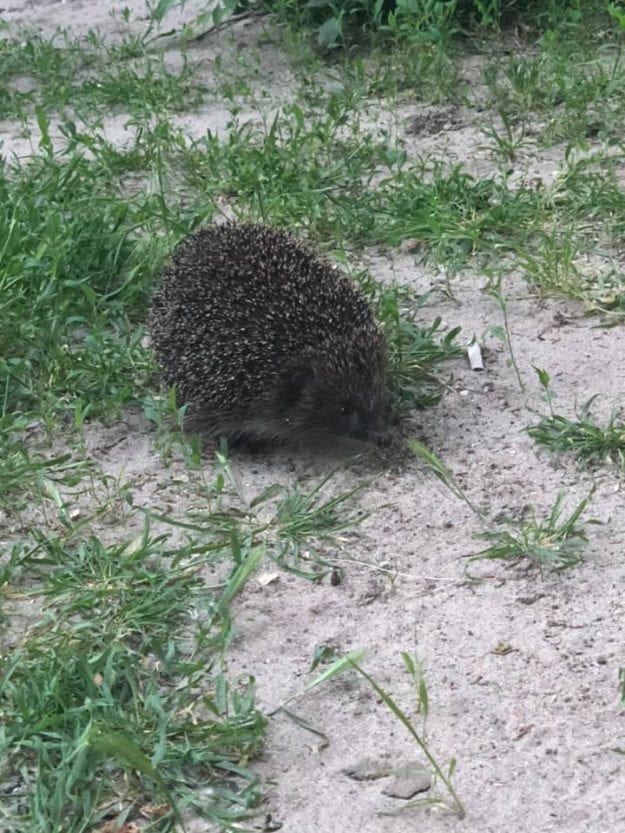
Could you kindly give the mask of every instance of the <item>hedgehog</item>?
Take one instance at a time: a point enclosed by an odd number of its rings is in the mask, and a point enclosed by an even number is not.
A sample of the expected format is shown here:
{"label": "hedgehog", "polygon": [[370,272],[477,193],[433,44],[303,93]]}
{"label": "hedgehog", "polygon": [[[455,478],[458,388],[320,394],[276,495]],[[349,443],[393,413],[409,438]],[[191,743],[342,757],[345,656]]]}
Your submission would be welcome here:
{"label": "hedgehog", "polygon": [[384,337],[366,300],[354,285],[334,267],[289,233],[261,224],[226,222],[201,228],[175,248],[152,299],[147,325],[165,386],[175,386],[178,404],[187,405],[187,425],[209,436],[225,436],[230,443],[257,447],[317,433],[345,434],[384,443],[388,424],[387,359]]}

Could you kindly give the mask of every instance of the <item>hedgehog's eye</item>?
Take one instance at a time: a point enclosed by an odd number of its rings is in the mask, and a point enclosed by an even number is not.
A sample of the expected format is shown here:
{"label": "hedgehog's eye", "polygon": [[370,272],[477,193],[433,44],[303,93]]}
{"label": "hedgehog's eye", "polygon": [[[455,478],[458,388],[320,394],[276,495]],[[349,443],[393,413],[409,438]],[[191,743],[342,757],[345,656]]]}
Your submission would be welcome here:
{"label": "hedgehog's eye", "polygon": [[352,413],[353,409],[350,404],[343,404],[340,409],[341,416],[342,415],[346,416]]}

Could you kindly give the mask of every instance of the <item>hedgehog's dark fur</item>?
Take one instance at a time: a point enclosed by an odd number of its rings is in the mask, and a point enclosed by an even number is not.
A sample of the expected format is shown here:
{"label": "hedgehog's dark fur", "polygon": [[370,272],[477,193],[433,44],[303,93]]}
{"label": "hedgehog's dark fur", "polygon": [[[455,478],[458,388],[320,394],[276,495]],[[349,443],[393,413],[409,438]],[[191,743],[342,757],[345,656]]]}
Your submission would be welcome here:
{"label": "hedgehog's dark fur", "polygon": [[201,229],[176,248],[153,299],[148,325],[165,384],[175,385],[179,403],[188,403],[193,422],[212,435],[223,434],[233,440],[278,441],[319,429],[371,438],[386,427],[386,355],[383,337],[364,298],[344,276],[286,233],[260,225],[227,223]]}

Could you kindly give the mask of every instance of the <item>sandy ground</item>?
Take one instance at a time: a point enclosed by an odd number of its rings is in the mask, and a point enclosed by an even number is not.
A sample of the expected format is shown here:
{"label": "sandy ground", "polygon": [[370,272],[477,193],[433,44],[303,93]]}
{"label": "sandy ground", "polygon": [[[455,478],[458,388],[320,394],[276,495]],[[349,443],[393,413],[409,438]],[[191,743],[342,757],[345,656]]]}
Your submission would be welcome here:
{"label": "sandy ground", "polygon": [[[230,653],[230,671],[256,674],[260,707],[271,711],[304,687],[315,649],[325,644],[341,651],[368,648],[367,670],[409,711],[415,702],[399,651],[415,653],[425,665],[430,696],[429,743],[441,762],[457,757],[456,788],[468,811],[464,821],[437,811],[381,815],[406,803],[384,794],[390,779],[357,780],[349,771],[367,759],[380,767],[402,767],[419,759],[418,749],[362,680],[348,676],[332,681],[292,704],[292,710],[328,737],[327,745],[280,713],[271,720],[266,750],[256,768],[267,784],[266,812],[289,833],[404,833],[411,830],[534,833],[600,833],[625,829],[624,775],[625,715],[619,707],[618,670],[625,658],[622,629],[625,527],[622,517],[622,481],[608,470],[594,477],[596,488],[589,515],[605,523],[592,528],[586,563],[565,574],[549,575],[484,561],[473,568],[480,581],[468,581],[462,556],[480,547],[472,536],[483,528],[473,514],[405,451],[385,459],[372,452],[334,479],[337,489],[377,475],[362,499],[363,507],[375,509],[357,540],[348,539],[334,556],[345,569],[342,584],[309,583],[283,572],[268,586],[253,580],[235,610],[238,635]],[[599,329],[571,302],[537,300],[520,284],[508,303],[511,329],[527,393],[521,393],[500,342],[489,340],[485,373],[474,374],[462,360],[453,364],[454,388],[438,408],[416,415],[403,428],[404,435],[420,438],[448,463],[471,498],[490,515],[521,516],[529,504],[541,515],[565,488],[570,508],[589,492],[592,480],[568,462],[541,455],[522,429],[543,411],[532,365],[548,369],[565,414],[596,392],[598,415],[605,416],[622,401],[624,329]],[[189,504],[175,480],[182,470],[165,467],[143,418],[132,416],[123,425],[89,430],[88,445],[105,470],[130,482],[139,502],[183,512]],[[410,153],[430,152],[463,160],[476,176],[494,172],[483,138],[468,112],[432,117],[433,109],[412,105],[402,114]],[[232,465],[246,495],[251,497],[271,482],[309,482],[348,458],[348,450],[324,449],[235,458]],[[10,23],[26,23],[50,31],[63,26],[82,33],[92,26],[114,38],[122,25],[109,12],[115,8],[141,9],[140,2],[9,2],[0,13]],[[440,314],[449,326],[462,325],[466,339],[502,322],[495,301],[479,291],[484,279],[466,272],[453,280],[454,301],[440,296],[419,314],[425,322]],[[437,272],[416,265],[411,255],[370,251],[364,256],[376,277],[402,281],[423,290],[441,281]],[[542,155],[525,152],[514,175],[550,178],[563,156],[558,148]],[[207,123],[224,124],[226,109],[215,99],[199,113],[183,116],[189,131],[202,133]],[[196,48],[208,78],[216,51],[233,47],[228,39],[208,39]],[[27,152],[13,125],[0,124],[3,152]],[[116,115],[107,124],[108,135],[124,141],[123,116]],[[253,43],[258,31],[249,23],[234,30],[234,37]],[[277,56],[273,64],[265,49],[263,65],[283,66]],[[426,125],[415,131],[415,117]]]}

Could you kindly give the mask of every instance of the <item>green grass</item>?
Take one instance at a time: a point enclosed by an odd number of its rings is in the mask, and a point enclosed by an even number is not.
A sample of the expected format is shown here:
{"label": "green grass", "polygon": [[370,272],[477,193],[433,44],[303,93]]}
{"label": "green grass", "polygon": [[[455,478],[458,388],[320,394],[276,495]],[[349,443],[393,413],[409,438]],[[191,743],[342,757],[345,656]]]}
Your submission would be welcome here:
{"label": "green grass", "polygon": [[549,407],[549,414],[525,429],[536,442],[555,453],[572,453],[581,466],[596,467],[607,464],[613,465],[620,470],[625,469],[625,422],[614,413],[605,426],[598,425],[592,416],[591,407],[597,396],[591,397],[579,411],[574,421],[554,411],[553,402],[556,397],[550,386],[551,378],[547,370],[535,368],[539,382],[543,390],[543,396]]}
{"label": "green grass", "polygon": [[54,493],[58,485],[71,488],[77,486],[89,470],[89,463],[77,455],[73,455],[69,452],[55,455],[48,450],[31,450],[23,442],[24,433],[28,430],[28,421],[7,415],[0,422],[0,508],[14,512],[22,511],[33,501]]}
{"label": "green grass", "polygon": [[184,59],[179,70],[170,69],[161,56],[150,54],[140,41],[131,39],[110,47],[92,35],[80,40],[73,39],[66,33],[60,32],[49,38],[29,32],[19,32],[0,41],[0,116],[26,119],[36,105],[49,112],[71,106],[73,112],[91,116],[109,114],[112,108],[120,108],[122,112],[137,115],[159,114],[191,109],[201,104],[207,87],[199,80],[192,64]]}
{"label": "green grass", "polygon": [[150,277],[149,259],[138,255],[145,246],[132,235],[137,223],[130,205],[116,190],[106,171],[76,154],[68,159],[53,155],[51,150],[16,171],[0,170],[0,237],[3,241],[0,283],[2,290],[2,320],[0,326],[0,386],[4,394],[4,408],[27,412],[40,402],[45,410],[78,405],[95,416],[110,412],[114,403],[119,409],[136,395],[137,381],[146,377],[151,366],[147,353],[140,347],[140,332],[131,325],[131,317],[140,313]]}
{"label": "green grass", "polygon": [[592,44],[577,53],[564,44],[545,42],[542,50],[537,53],[496,59],[485,67],[484,78],[491,92],[490,104],[513,121],[534,133],[536,118],[542,122],[539,132],[540,142],[549,145],[560,141],[581,142],[599,137],[605,140],[616,140],[620,137],[619,128],[624,112],[620,93],[625,75],[625,65],[620,47],[613,44],[603,48]]}
{"label": "green grass", "polygon": [[306,491],[299,489],[291,489],[281,496],[277,503],[272,523],[277,531],[278,548],[274,556],[279,563],[288,566],[302,574],[303,547],[307,547],[304,559],[316,561],[311,575],[317,579],[322,574],[320,567],[328,566],[333,567],[337,563],[323,558],[318,551],[310,548],[310,540],[312,536],[322,545],[335,546],[341,534],[345,534],[361,523],[369,515],[357,507],[353,507],[353,499],[367,484],[360,484],[349,491],[328,497],[322,493],[332,473]]}
{"label": "green grass", "polygon": [[602,465],[611,465],[625,471],[625,423],[614,416],[603,426],[594,422],[588,405],[581,410],[576,419],[572,420],[558,414],[552,414],[543,418],[537,423],[527,427],[526,431],[537,443],[555,453],[570,453],[583,466],[596,467]]}
{"label": "green grass", "polygon": [[237,498],[237,511],[233,514],[213,510],[188,513],[186,521],[178,521],[172,516],[159,516],[159,520],[209,539],[214,539],[211,549],[232,546],[235,560],[243,549],[262,549],[263,554],[285,568],[306,578],[319,579],[337,565],[337,558],[324,553],[325,549],[335,550],[340,540],[352,540],[356,529],[369,515],[358,506],[356,498],[367,485],[362,482],[344,492],[328,494],[335,470],[307,488],[302,485],[285,487],[274,484],[268,487],[247,503],[239,493],[237,482],[231,471],[225,451],[221,450],[216,453],[223,473],[217,479],[219,495],[228,484]]}
{"label": "green grass", "polygon": [[[6,722],[0,746],[6,776],[15,773],[21,787],[13,800],[4,801],[2,812],[15,830],[82,830],[107,818],[126,818],[136,806],[165,803],[165,814],[154,829],[172,829],[176,807],[191,806],[195,812],[219,824],[246,815],[258,799],[258,786],[243,762],[261,746],[265,719],[254,709],[252,679],[233,688],[219,670],[219,649],[229,625],[218,613],[214,592],[208,590],[198,574],[197,563],[185,567],[185,549],[168,549],[164,540],[151,536],[146,528],[140,539],[107,546],[92,536],[75,543],[39,534],[12,555],[12,570],[4,570],[13,596],[21,592],[41,605],[41,623],[20,634],[7,634],[14,644],[1,662],[0,705]],[[212,784],[212,790],[197,791],[198,784]]]}
{"label": "green grass", "polygon": [[561,493],[545,518],[537,518],[533,512],[526,519],[516,522],[509,522],[506,529],[481,533],[477,537],[487,542],[488,546],[470,557],[471,561],[480,559],[509,561],[515,564],[525,562],[540,569],[560,571],[582,563],[587,541],[586,525],[580,520],[587,507],[590,496],[581,501],[567,517],[563,517],[563,504],[565,496]]}
{"label": "green grass", "polygon": [[[513,0],[503,3],[499,0],[451,0],[447,2],[432,2],[428,0],[399,0],[393,3],[374,2],[370,0],[348,0],[338,3],[333,0],[309,0],[305,2],[290,0],[264,0],[247,6],[256,12],[268,10],[285,24],[305,31],[321,50],[333,50],[364,43],[368,45],[380,40],[389,44],[405,41],[443,48],[454,44],[463,36],[479,36],[505,27],[518,26],[536,33],[544,32],[564,37],[572,32],[588,37],[588,31],[601,33],[610,20],[606,4],[598,0],[583,2],[579,0],[554,0],[548,4],[534,0]],[[234,4],[225,0],[220,6],[231,12]]]}
{"label": "green grass", "polygon": [[348,103],[332,94],[327,102],[327,113],[305,115],[297,104],[284,109],[268,125],[240,125],[234,120],[225,142],[212,134],[197,142],[184,161],[185,182],[193,191],[206,182],[214,193],[234,199],[240,215],[260,217],[275,224],[304,225],[315,237],[341,239],[356,245],[384,243],[395,247],[408,238],[421,246],[425,257],[456,264],[466,263],[473,254],[517,248],[528,243],[538,227],[554,211],[546,198],[532,189],[509,190],[505,184],[492,179],[475,179],[459,166],[450,167],[436,160],[408,162],[402,149],[390,143],[386,134],[363,130]]}

